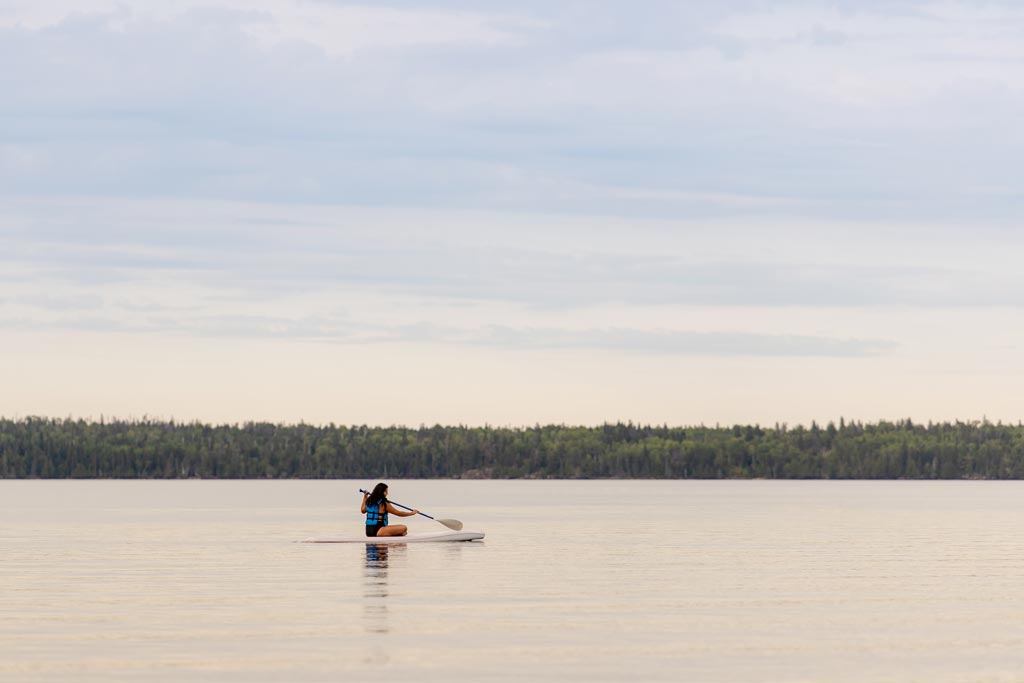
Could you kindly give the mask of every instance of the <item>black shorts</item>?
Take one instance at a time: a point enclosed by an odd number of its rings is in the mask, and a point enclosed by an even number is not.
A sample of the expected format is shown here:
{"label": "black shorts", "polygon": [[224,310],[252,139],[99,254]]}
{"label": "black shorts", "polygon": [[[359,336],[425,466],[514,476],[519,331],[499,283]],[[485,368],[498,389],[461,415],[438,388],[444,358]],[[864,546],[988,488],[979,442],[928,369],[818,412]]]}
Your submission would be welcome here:
{"label": "black shorts", "polygon": [[385,524],[370,525],[365,525],[366,533],[366,537],[373,537],[377,536],[378,531],[386,526]]}

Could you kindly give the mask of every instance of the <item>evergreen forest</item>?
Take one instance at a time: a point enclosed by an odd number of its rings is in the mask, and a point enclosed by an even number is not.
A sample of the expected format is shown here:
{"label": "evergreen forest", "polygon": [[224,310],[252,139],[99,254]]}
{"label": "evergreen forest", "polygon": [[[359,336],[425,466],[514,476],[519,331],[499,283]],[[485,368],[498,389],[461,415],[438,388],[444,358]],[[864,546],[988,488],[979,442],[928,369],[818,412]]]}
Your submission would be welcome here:
{"label": "evergreen forest", "polygon": [[31,417],[0,420],[0,478],[688,478],[885,479],[1024,479],[1024,426],[974,422],[919,424],[910,420],[870,423],[840,421],[822,426],[755,425],[674,427],[618,423],[591,427],[556,425],[521,427],[422,426],[418,428],[255,423],[224,425],[149,420],[91,421]]}

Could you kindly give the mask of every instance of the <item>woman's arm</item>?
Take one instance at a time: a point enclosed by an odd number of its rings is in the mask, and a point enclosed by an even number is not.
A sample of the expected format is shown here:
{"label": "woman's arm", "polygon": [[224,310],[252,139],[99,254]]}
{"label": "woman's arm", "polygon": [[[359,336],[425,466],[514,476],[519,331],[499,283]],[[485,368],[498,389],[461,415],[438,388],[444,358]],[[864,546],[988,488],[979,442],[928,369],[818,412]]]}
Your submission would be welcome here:
{"label": "woman's arm", "polygon": [[367,510],[366,509],[366,502],[368,498],[369,494],[370,493],[364,493],[361,506],[361,512],[362,514],[366,514]]}
{"label": "woman's arm", "polygon": [[419,510],[405,511],[395,508],[389,501],[387,504],[387,511],[391,514],[401,517],[406,517],[415,515],[419,514]]}

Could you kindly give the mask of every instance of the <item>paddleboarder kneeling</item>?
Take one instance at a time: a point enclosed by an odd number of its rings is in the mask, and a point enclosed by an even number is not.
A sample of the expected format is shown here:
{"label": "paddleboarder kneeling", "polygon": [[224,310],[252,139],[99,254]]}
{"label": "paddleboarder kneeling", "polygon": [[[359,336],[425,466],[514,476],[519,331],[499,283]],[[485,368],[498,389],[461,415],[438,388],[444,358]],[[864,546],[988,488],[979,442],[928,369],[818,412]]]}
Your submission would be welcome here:
{"label": "paddleboarder kneeling", "polygon": [[388,515],[393,514],[400,517],[406,517],[418,514],[418,510],[401,511],[393,506],[387,499],[388,487],[384,482],[376,484],[372,492],[364,493],[361,509],[362,513],[366,514],[366,537],[406,536],[408,527],[400,524],[394,525],[388,525]]}

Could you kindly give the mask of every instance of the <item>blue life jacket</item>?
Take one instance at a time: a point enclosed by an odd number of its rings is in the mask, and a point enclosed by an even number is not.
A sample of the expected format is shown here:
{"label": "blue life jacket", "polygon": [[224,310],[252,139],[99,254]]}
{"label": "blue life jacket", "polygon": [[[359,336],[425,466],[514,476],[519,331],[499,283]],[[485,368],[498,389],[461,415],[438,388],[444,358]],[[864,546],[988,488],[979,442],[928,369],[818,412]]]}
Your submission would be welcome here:
{"label": "blue life jacket", "polygon": [[388,514],[386,510],[386,500],[378,504],[384,506],[384,512],[382,512],[376,507],[367,506],[366,519],[366,525],[370,526],[381,525],[388,526]]}

